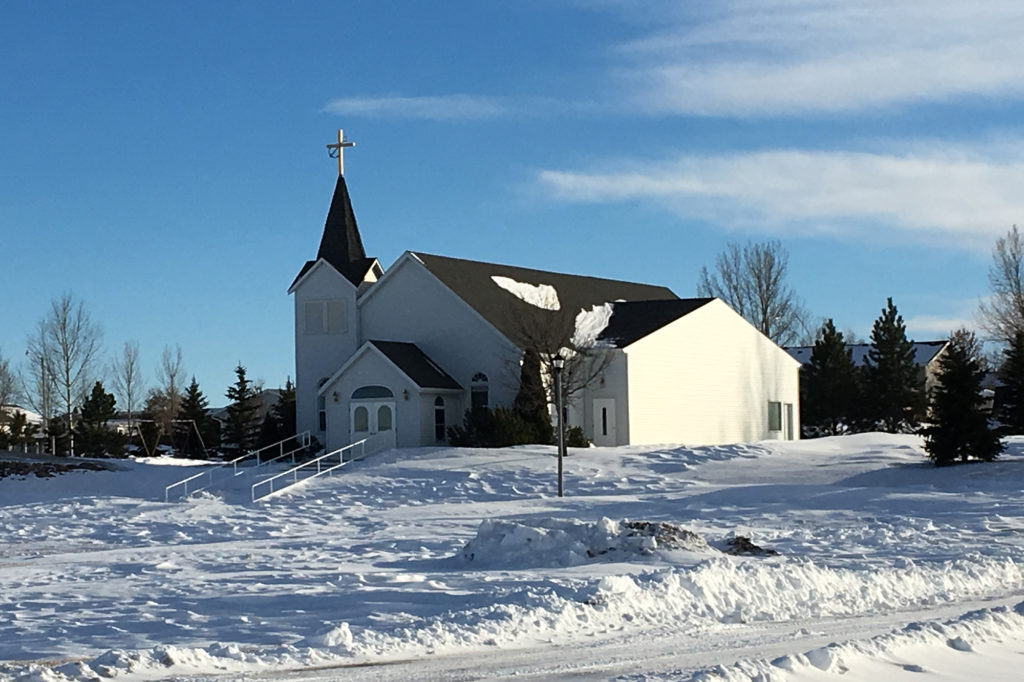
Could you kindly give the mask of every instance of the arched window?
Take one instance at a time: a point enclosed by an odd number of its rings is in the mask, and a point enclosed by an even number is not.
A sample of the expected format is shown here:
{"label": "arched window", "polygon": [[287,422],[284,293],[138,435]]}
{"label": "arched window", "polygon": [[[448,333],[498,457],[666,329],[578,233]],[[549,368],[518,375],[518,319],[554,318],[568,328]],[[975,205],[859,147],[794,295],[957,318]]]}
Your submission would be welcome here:
{"label": "arched window", "polygon": [[390,405],[379,405],[377,413],[377,428],[378,432],[384,431],[388,431],[392,429],[392,409]]}
{"label": "arched window", "polygon": [[389,389],[383,386],[364,386],[354,391],[351,397],[352,400],[365,399],[390,398],[394,397],[393,392]]}
{"label": "arched window", "polygon": [[482,373],[477,373],[472,377],[471,386],[471,408],[476,409],[480,408],[485,409],[489,407],[489,396],[488,377]]}
{"label": "arched window", "polygon": [[353,431],[360,433],[369,432],[369,412],[367,407],[360,405],[353,412]]}
{"label": "arched window", "polygon": [[446,426],[445,403],[443,398],[439,396],[434,400],[434,414],[435,436],[436,441],[441,442],[445,440],[446,430]]}

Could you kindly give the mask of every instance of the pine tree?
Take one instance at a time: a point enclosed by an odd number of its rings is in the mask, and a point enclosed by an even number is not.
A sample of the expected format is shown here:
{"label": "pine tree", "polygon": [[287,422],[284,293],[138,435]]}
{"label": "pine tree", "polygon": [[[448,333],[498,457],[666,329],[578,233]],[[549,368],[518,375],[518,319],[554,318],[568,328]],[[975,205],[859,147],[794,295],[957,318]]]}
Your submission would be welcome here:
{"label": "pine tree", "polygon": [[1024,331],[1017,331],[1012,338],[1008,347],[1003,351],[1004,359],[999,371],[999,378],[1002,385],[999,392],[998,418],[1005,433],[1010,434],[1024,434]]}
{"label": "pine tree", "polygon": [[[259,443],[261,447],[275,443],[297,434],[295,387],[289,376],[284,387],[279,390],[279,400],[268,411],[261,425]],[[285,444],[286,450],[297,446],[291,441]]]}
{"label": "pine tree", "polygon": [[79,420],[75,426],[76,444],[81,454],[97,457],[107,455],[120,456],[123,452],[123,441],[114,429],[109,426],[109,421],[115,418],[115,396],[106,392],[101,382],[97,381],[88,397],[82,404]]}
{"label": "pine tree", "polygon": [[241,452],[252,449],[257,439],[260,425],[259,413],[261,407],[259,403],[259,389],[246,377],[246,368],[239,363],[235,369],[237,379],[235,383],[227,389],[226,396],[231,402],[227,408],[228,417],[227,422],[227,440],[235,446]]}
{"label": "pine tree", "polygon": [[894,433],[911,431],[916,428],[924,411],[925,401],[921,372],[915,361],[913,343],[907,339],[905,325],[892,300],[888,297],[886,306],[872,328],[871,343],[864,369],[865,388],[864,407],[869,429],[879,428],[884,431]]}
{"label": "pine tree", "polygon": [[519,389],[514,402],[513,410],[527,425],[529,433],[526,440],[531,443],[548,444],[554,442],[554,432],[548,408],[546,394],[541,379],[541,366],[539,354],[535,350],[527,349],[523,354]]}
{"label": "pine tree", "polygon": [[191,457],[206,457],[211,449],[216,448],[219,444],[219,427],[208,411],[208,400],[201,390],[194,375],[190,384],[184,393],[177,419],[178,442],[182,453]]}
{"label": "pine tree", "polygon": [[925,447],[930,459],[938,466],[967,461],[971,458],[987,461],[994,460],[1003,449],[997,433],[989,428],[988,417],[982,406],[981,383],[985,373],[978,343],[973,333],[961,328],[952,334],[944,354],[939,359],[938,384],[932,396],[930,408],[930,425],[924,430],[926,438]]}
{"label": "pine tree", "polygon": [[858,372],[853,362],[851,352],[846,346],[843,333],[836,330],[832,319],[828,319],[823,326],[813,348],[810,360],[801,370],[801,424],[805,427],[811,426],[820,428],[832,436],[849,430],[856,417],[859,387]]}

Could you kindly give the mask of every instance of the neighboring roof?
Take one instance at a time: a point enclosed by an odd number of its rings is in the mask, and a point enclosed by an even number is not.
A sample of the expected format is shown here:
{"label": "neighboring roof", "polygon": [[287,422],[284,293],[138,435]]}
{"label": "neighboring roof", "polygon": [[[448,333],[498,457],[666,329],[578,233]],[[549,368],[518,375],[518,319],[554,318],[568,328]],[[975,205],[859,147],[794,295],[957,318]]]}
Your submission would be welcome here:
{"label": "neighboring roof", "polygon": [[[596,305],[617,301],[679,300],[667,287],[538,270],[420,253],[412,253],[430,272],[500,332],[516,344],[523,343],[524,337],[542,331],[546,337],[567,338],[573,332],[576,315]],[[549,285],[556,292],[560,306],[558,310],[549,310],[526,302],[495,282],[493,277],[502,277],[532,286]]]}
{"label": "neighboring roof", "polygon": [[416,384],[421,388],[448,389],[463,389],[459,384],[424,353],[419,347],[412,343],[374,340],[368,341],[383,354]]}
{"label": "neighboring roof", "polygon": [[[919,365],[926,365],[933,360],[948,342],[944,341],[911,342],[914,349],[914,362]],[[850,350],[854,366],[863,366],[872,344],[861,344],[846,344],[846,348]],[[809,363],[814,346],[810,346],[786,347],[787,352],[802,364]]]}
{"label": "neighboring roof", "polygon": [[316,259],[307,261],[293,282],[292,287],[320,258],[326,261],[357,287],[376,259],[367,257],[364,249],[344,177],[339,175],[332,199]]}
{"label": "neighboring roof", "polygon": [[712,298],[692,298],[687,299],[618,302],[613,305],[613,311],[607,327],[599,336],[597,340],[607,342],[622,349],[674,321],[696,310],[715,299]]}

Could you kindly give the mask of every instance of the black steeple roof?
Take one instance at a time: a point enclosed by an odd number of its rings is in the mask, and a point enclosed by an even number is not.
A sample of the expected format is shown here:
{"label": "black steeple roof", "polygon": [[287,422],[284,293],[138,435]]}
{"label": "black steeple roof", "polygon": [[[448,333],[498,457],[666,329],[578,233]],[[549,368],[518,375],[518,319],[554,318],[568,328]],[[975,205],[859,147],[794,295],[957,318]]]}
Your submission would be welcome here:
{"label": "black steeple roof", "polygon": [[324,259],[355,286],[360,284],[376,260],[367,257],[361,239],[345,178],[339,174],[325,225],[316,260],[307,261],[294,281],[292,286],[320,259]]}
{"label": "black steeple roof", "polygon": [[340,270],[345,265],[367,258],[361,239],[344,176],[339,174],[318,252],[316,258],[323,258]]}

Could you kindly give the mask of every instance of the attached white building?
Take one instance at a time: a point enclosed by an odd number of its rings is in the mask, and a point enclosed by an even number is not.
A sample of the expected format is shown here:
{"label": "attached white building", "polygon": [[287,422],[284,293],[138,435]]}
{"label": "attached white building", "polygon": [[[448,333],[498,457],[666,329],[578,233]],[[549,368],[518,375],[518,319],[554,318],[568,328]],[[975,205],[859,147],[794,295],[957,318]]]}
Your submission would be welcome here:
{"label": "attached white building", "polygon": [[295,303],[296,389],[298,430],[309,430],[330,450],[376,433],[390,434],[399,448],[445,443],[446,426],[459,423],[470,405],[511,406],[517,392],[522,351],[538,333],[569,338],[580,312],[609,304],[611,313],[596,339],[606,357],[599,377],[575,397],[568,411],[570,425],[580,425],[597,446],[652,443],[716,444],[798,436],[798,362],[719,299],[680,299],[665,287],[529,269],[411,252],[404,253],[387,271],[365,254],[344,177],[339,175],[316,260],[307,261],[290,287]]}

